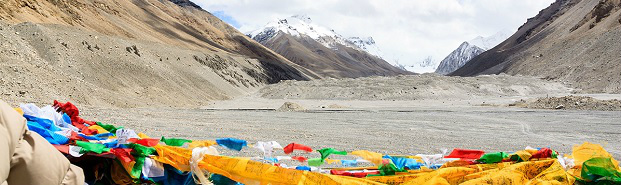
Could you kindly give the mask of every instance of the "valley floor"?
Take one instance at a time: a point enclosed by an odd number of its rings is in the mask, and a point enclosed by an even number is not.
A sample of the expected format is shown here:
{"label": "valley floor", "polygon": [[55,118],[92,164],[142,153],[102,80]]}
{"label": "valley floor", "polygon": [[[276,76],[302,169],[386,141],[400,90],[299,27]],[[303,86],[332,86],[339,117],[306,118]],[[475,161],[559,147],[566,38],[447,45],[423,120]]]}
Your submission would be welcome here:
{"label": "valley floor", "polygon": [[[350,151],[363,149],[388,154],[422,154],[438,153],[443,149],[463,148],[490,151],[517,151],[527,146],[538,147],[550,147],[563,153],[571,152],[572,146],[586,141],[601,144],[616,158],[621,158],[621,131],[621,118],[619,111],[579,111],[528,109],[504,106],[481,106],[481,99],[445,102],[441,100],[387,101],[284,99],[265,99],[254,95],[233,100],[217,102],[203,108],[189,109],[165,108],[106,109],[98,108],[86,108],[83,112],[85,118],[121,125],[154,136],[159,136],[198,139],[212,139],[226,137],[240,138],[250,142],[275,140],[283,145],[293,142],[305,144],[317,149],[328,147]],[[302,111],[283,112],[274,110],[287,101],[294,102],[308,110]],[[505,105],[523,97],[485,98],[489,104]],[[257,150],[250,149],[238,152],[224,152],[228,155],[245,156],[260,156]],[[621,95],[590,95],[606,99],[614,98],[621,99]],[[283,155],[281,150],[274,155]]]}

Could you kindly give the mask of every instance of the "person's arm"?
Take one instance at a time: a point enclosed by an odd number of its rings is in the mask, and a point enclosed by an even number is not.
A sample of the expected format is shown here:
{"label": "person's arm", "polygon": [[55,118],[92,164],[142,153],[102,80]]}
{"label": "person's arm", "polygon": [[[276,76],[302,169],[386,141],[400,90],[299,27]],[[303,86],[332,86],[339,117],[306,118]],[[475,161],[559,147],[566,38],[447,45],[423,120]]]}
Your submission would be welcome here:
{"label": "person's arm", "polygon": [[8,178],[10,172],[11,164],[11,159],[19,142],[26,129],[25,119],[10,106],[6,103],[0,99],[0,184],[3,184]]}

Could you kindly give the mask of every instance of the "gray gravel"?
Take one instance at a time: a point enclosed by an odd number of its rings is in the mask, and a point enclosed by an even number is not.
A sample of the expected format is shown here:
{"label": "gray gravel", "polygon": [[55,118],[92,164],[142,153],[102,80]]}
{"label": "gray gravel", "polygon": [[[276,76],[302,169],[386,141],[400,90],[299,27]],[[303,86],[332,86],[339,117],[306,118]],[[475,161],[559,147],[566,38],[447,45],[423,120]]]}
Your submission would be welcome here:
{"label": "gray gravel", "polygon": [[[404,154],[437,153],[443,149],[461,148],[480,149],[490,152],[520,150],[527,146],[538,147],[550,147],[563,153],[571,152],[571,147],[586,141],[601,144],[619,160],[621,156],[621,117],[620,112],[598,111],[533,110],[508,107],[468,106],[444,106],[440,104],[423,106],[403,106],[404,102],[394,102],[394,107],[386,106],[382,108],[356,108],[327,110],[313,109],[303,112],[281,112],[268,110],[198,109],[153,108],[123,109],[112,109],[90,108],[81,111],[85,118],[123,126],[144,132],[151,136],[158,136],[198,139],[212,139],[224,137],[232,137],[247,140],[251,143],[275,140],[284,145],[295,142],[308,145],[316,149],[327,147],[350,151],[362,149],[388,154]],[[259,156],[258,150],[250,149],[241,152],[226,152],[227,155],[248,156]],[[276,155],[283,155],[280,150]]]}

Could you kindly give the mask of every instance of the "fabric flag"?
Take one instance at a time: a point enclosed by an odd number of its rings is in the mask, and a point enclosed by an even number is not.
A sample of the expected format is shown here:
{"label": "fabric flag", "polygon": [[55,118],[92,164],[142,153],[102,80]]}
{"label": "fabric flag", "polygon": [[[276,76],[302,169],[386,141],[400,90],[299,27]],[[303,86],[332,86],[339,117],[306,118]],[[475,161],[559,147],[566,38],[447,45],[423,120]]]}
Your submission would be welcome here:
{"label": "fabric flag", "polygon": [[[621,171],[616,170],[618,167],[613,164],[611,158],[591,158],[583,163],[581,174],[582,179],[584,184],[621,184]],[[592,183],[586,183],[590,181]]]}
{"label": "fabric flag", "polygon": [[504,159],[509,157],[508,156],[505,152],[497,152],[495,153],[491,153],[485,154],[479,159],[477,161],[489,164],[491,163],[495,163],[500,162]]}
{"label": "fabric flag", "polygon": [[123,162],[128,163],[135,160],[133,156],[131,154],[132,149],[122,148],[115,148],[110,150],[117,158],[118,159]]}
{"label": "fabric flag", "polygon": [[407,170],[400,169],[396,167],[393,163],[390,163],[388,164],[379,165],[381,166],[378,168],[380,176],[395,175],[396,173],[397,172],[407,172]]}
{"label": "fabric flag", "polygon": [[98,134],[105,133],[110,133],[107,130],[102,127],[98,125],[92,125],[88,127],[88,129],[95,130],[96,130],[97,135]]}
{"label": "fabric flag", "polygon": [[22,109],[20,108],[14,108],[14,110],[18,112],[20,115],[24,115],[24,113]]}
{"label": "fabric flag", "polygon": [[346,167],[357,167],[358,165],[358,164],[357,160],[341,160],[341,164]]}
{"label": "fabric flag", "polygon": [[294,169],[298,170],[305,171],[311,171],[311,168],[307,166],[298,166]]}
{"label": "fabric flag", "polygon": [[232,150],[241,151],[242,148],[246,146],[247,146],[247,142],[244,140],[232,138],[218,138],[220,139],[216,139],[216,141],[218,144],[219,145]]}
{"label": "fabric flag", "polygon": [[335,160],[327,158],[325,160],[326,163],[331,164],[341,164],[341,160]]}
{"label": "fabric flag", "polygon": [[481,150],[476,150],[462,149],[456,148],[448,155],[443,157],[446,158],[458,158],[464,160],[475,160],[480,158],[485,152]]}
{"label": "fabric flag", "polygon": [[414,159],[407,158],[401,157],[395,157],[387,155],[383,157],[389,159],[390,159],[395,166],[396,167],[401,170],[406,169],[412,170],[419,169],[423,164],[418,162]]}
{"label": "fabric flag", "polygon": [[256,148],[260,150],[264,153],[264,157],[271,157],[272,154],[274,149],[281,149],[283,148],[278,142],[274,141],[264,142],[258,141],[254,148]]}
{"label": "fabric flag", "polygon": [[322,162],[330,155],[334,154],[339,155],[347,155],[347,152],[345,151],[339,151],[332,148],[322,148],[324,149],[316,150],[321,154],[321,158]]}
{"label": "fabric flag", "polygon": [[82,157],[80,156],[84,155],[79,152],[83,149],[82,148],[78,146],[74,146],[70,145],[69,148],[68,152],[71,156],[76,157]]}
{"label": "fabric flag", "polygon": [[361,157],[366,160],[370,161],[372,163],[378,165],[382,163],[382,154],[365,150],[359,150],[351,152],[351,155],[355,155]]}
{"label": "fabric flag", "polygon": [[105,147],[105,145],[96,143],[92,143],[81,141],[76,141],[76,145],[80,147],[82,147],[82,149],[80,153],[94,152],[95,153],[100,154],[104,152],[109,152],[110,150],[110,149]]}
{"label": "fabric flag", "polygon": [[152,147],[147,147],[142,145],[136,144],[128,144],[130,148],[132,148],[133,149],[132,154],[134,156],[135,160],[135,164],[132,169],[130,173],[131,176],[136,178],[140,177],[141,173],[145,160],[146,157],[156,153],[156,149]]}
{"label": "fabric flag", "polygon": [[199,147],[208,147],[210,146],[217,145],[217,142],[212,140],[195,140],[190,143],[189,143],[188,147],[191,149]]}
{"label": "fabric flag", "polygon": [[160,140],[156,139],[149,138],[145,139],[143,139],[131,138],[126,141],[129,143],[133,143],[138,144],[149,147],[152,147],[158,144]]}
{"label": "fabric flag", "polygon": [[145,158],[143,166],[142,171],[143,176],[146,177],[151,178],[162,177],[165,175],[164,171],[164,167],[163,163],[161,163],[152,159],[147,157],[148,158]]}
{"label": "fabric flag", "polygon": [[290,144],[284,147],[283,150],[285,154],[289,154],[293,152],[295,150],[302,150],[307,152],[311,152],[313,151],[312,148],[301,144],[294,143],[290,143]]}
{"label": "fabric flag", "polygon": [[115,133],[118,129],[122,129],[124,127],[115,127],[114,125],[106,124],[100,122],[96,122],[97,126],[98,125],[102,128],[108,131],[108,132]]}
{"label": "fabric flag", "polygon": [[290,158],[294,159],[292,160],[296,160],[300,162],[304,162],[308,160],[306,157],[300,156],[294,156]]}
{"label": "fabric flag", "polygon": [[44,138],[49,142],[52,144],[67,144],[69,140],[68,138],[53,131],[49,129],[46,129],[45,126],[41,126],[42,123],[30,121],[27,121],[27,126],[29,130],[37,133]]}
{"label": "fabric flag", "polygon": [[509,155],[510,160],[518,162],[529,161],[532,156],[532,154],[526,150],[520,150],[522,151],[518,151],[513,154]]}
{"label": "fabric flag", "polygon": [[552,150],[549,148],[541,148],[541,149],[536,152],[536,153],[532,155],[532,158],[556,158],[557,156],[557,152]]}
{"label": "fabric flag", "polygon": [[138,135],[133,130],[129,129],[125,129],[119,128],[121,129],[118,129],[114,132],[116,135],[118,142],[119,146],[121,144],[126,144],[131,143],[127,140],[134,138],[139,139]]}
{"label": "fabric flag", "polygon": [[312,159],[308,159],[308,165],[311,166],[315,166],[317,167],[321,165],[322,163],[323,165],[323,160],[320,158],[310,158]]}
{"label": "fabric flag", "polygon": [[164,142],[166,145],[171,146],[178,146],[176,147],[182,146],[186,143],[192,142],[190,141],[192,140],[183,139],[171,138],[167,139],[164,137],[162,137],[160,141]]}
{"label": "fabric flag", "polygon": [[278,161],[285,160],[290,160],[293,158],[289,156],[277,156],[275,157]]}

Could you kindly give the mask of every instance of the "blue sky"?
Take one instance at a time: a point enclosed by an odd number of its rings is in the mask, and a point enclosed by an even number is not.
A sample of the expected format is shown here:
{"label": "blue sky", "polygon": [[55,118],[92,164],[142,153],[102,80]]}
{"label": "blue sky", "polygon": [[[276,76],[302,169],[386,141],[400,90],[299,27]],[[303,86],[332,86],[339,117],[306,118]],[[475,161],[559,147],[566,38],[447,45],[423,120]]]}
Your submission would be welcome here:
{"label": "blue sky", "polygon": [[229,24],[238,29],[240,28],[240,24],[234,18],[227,14],[223,11],[210,11],[213,15],[219,18]]}
{"label": "blue sky", "polygon": [[402,64],[411,65],[417,65],[430,56],[438,63],[447,55],[464,41],[470,40],[478,36],[489,36],[504,29],[515,30],[545,7],[549,6],[555,0],[193,0],[197,4],[245,33],[258,29],[269,22],[299,14],[305,14],[312,18],[314,23],[333,29],[345,37],[357,36],[364,37],[371,36],[385,55],[384,59],[390,62],[397,61]]}

